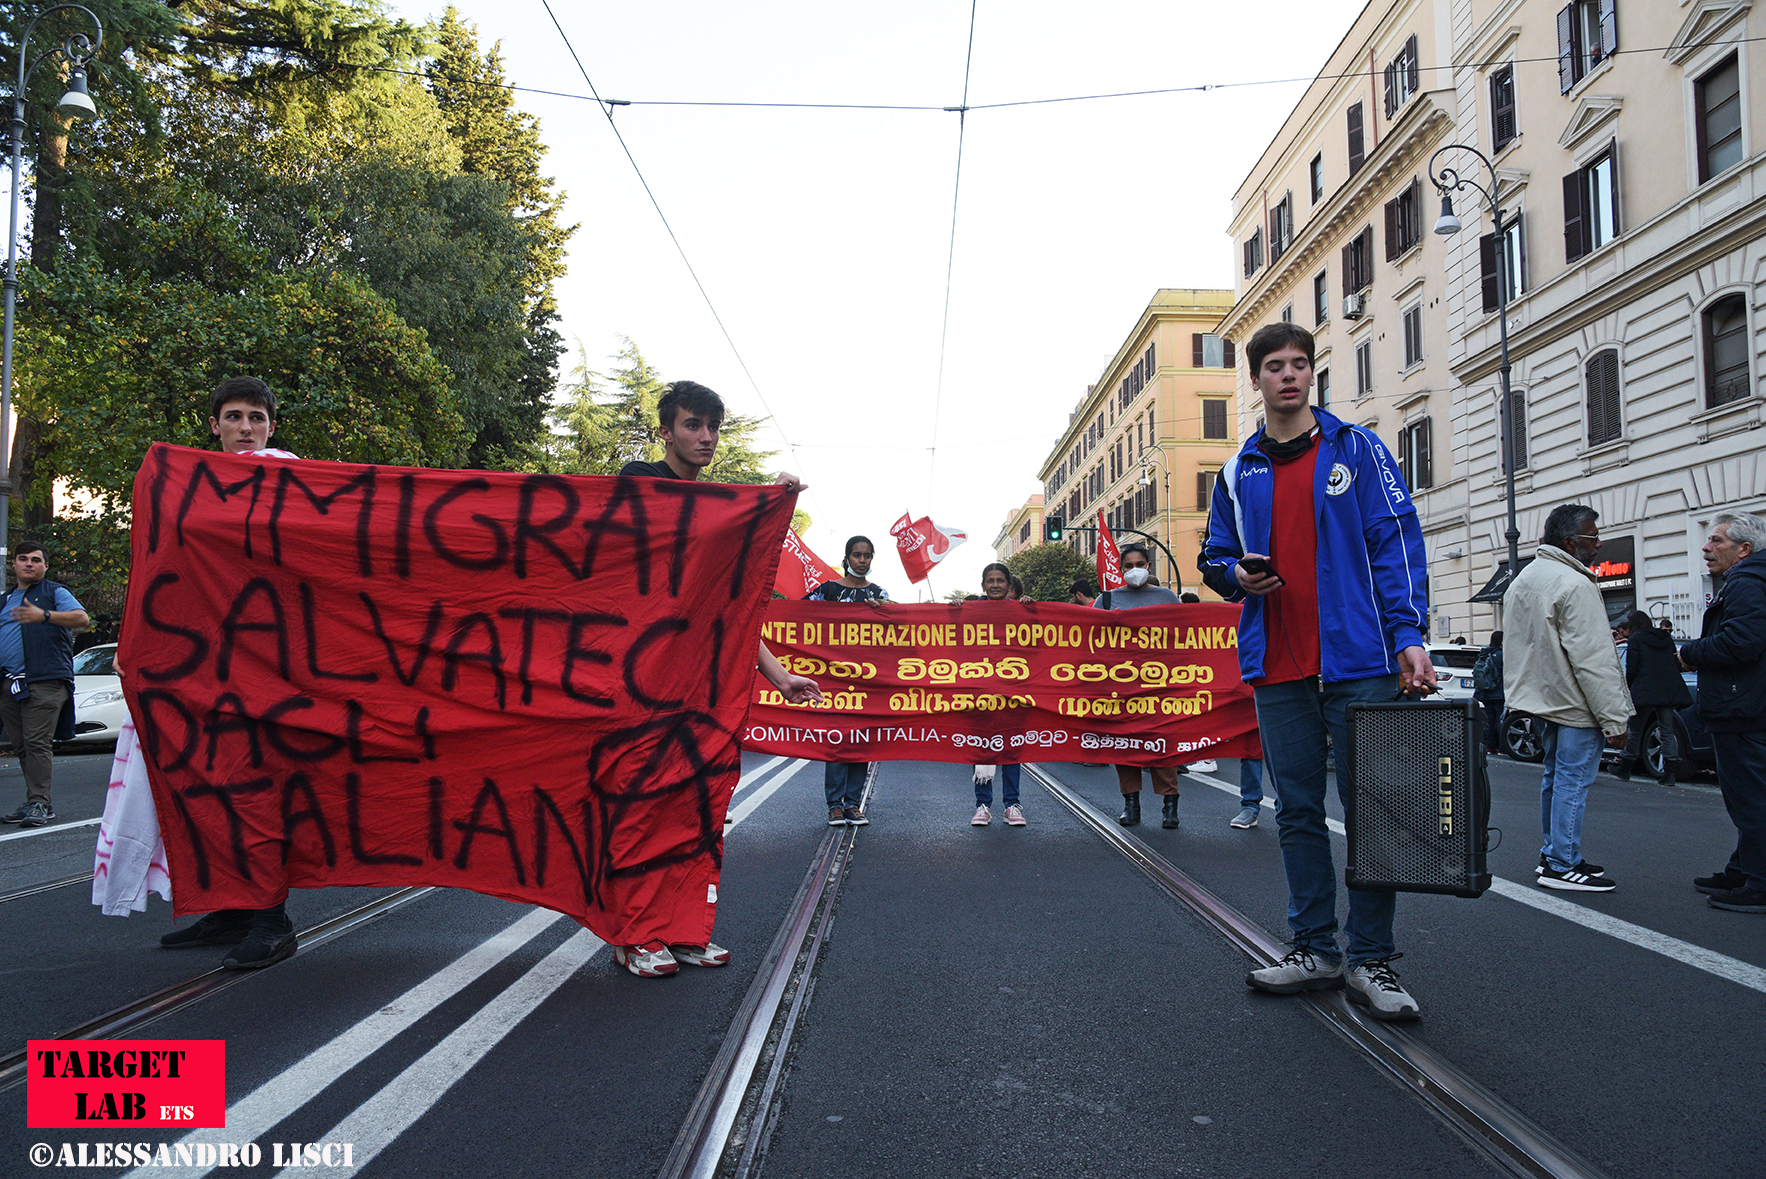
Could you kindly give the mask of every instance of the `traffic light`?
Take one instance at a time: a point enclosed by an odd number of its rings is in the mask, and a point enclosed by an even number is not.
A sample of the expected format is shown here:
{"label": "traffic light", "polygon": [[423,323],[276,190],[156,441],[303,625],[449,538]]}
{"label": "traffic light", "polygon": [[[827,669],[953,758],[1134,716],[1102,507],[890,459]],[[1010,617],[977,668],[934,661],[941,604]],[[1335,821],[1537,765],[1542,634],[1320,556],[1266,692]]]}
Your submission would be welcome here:
{"label": "traffic light", "polygon": [[1062,540],[1064,528],[1064,517],[1059,514],[1052,514],[1045,517],[1044,528],[1045,543],[1056,543]]}

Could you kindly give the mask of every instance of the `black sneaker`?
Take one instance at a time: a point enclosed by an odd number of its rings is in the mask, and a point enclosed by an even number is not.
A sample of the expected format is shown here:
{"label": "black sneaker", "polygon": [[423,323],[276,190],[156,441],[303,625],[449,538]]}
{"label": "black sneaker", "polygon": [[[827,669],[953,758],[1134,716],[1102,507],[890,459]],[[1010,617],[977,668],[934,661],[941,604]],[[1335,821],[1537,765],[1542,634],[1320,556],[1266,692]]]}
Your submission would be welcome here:
{"label": "black sneaker", "polygon": [[23,815],[17,821],[17,825],[23,828],[39,828],[45,826],[57,817],[50,805],[39,801],[28,802],[23,809]]}
{"label": "black sneaker", "polygon": [[827,825],[831,827],[845,826],[848,822],[845,811],[841,806],[830,806],[828,810]]}
{"label": "black sneaker", "polygon": [[1724,910],[1745,913],[1766,914],[1766,891],[1742,887],[1734,889],[1712,893],[1707,896],[1707,904],[1711,907]]}
{"label": "black sneaker", "polygon": [[285,916],[269,917],[259,915],[254,917],[244,937],[233,950],[222,958],[222,968],[234,970],[260,969],[293,956],[297,948],[297,937],[291,921]]}
{"label": "black sneaker", "polygon": [[173,949],[212,945],[236,945],[245,939],[251,924],[251,913],[247,910],[224,910],[204,916],[191,925],[163,935],[160,940],[161,947]]}
{"label": "black sneaker", "polygon": [[1695,878],[1693,884],[1696,891],[1709,895],[1742,888],[1746,886],[1746,877],[1740,872],[1726,868],[1710,876]]}
{"label": "black sneaker", "polygon": [[847,825],[854,826],[868,825],[871,821],[859,807],[845,807],[842,813]]}
{"label": "black sneaker", "polygon": [[0,817],[0,823],[15,824],[19,823],[26,815],[28,807],[28,803],[19,806],[15,811]]}
{"label": "black sneaker", "polygon": [[[1573,870],[1591,876],[1604,876],[1606,871],[1602,866],[1592,864],[1585,860],[1580,860]],[[1542,874],[1549,866],[1547,859],[1542,853],[1535,869],[1536,876]]]}
{"label": "black sneaker", "polygon": [[1536,879],[1540,886],[1556,890],[1595,892],[1606,892],[1616,890],[1616,881],[1607,876],[1589,874],[1574,868],[1560,872],[1548,866]]}

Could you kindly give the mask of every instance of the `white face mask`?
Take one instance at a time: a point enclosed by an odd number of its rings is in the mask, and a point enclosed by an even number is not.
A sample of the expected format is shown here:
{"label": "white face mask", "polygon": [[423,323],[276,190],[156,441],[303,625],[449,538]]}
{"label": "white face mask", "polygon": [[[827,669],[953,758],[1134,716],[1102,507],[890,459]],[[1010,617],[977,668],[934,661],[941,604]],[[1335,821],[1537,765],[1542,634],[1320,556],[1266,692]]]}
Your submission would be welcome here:
{"label": "white face mask", "polygon": [[1149,570],[1145,567],[1133,567],[1124,570],[1123,575],[1125,581],[1130,587],[1139,588],[1145,585],[1149,578]]}

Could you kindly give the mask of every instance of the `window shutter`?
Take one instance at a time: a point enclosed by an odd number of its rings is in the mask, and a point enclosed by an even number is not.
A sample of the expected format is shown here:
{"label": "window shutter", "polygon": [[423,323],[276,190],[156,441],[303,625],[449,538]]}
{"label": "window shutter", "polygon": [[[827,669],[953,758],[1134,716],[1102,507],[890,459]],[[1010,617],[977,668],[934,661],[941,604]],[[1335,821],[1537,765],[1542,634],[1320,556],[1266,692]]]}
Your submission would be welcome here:
{"label": "window shutter", "polygon": [[1341,269],[1343,293],[1346,296],[1354,293],[1352,266],[1352,253],[1354,246],[1352,241],[1350,245],[1346,245],[1342,249]]}
{"label": "window shutter", "polygon": [[1576,68],[1577,64],[1575,7],[1574,3],[1564,6],[1557,15],[1558,63],[1560,79],[1560,93],[1567,93],[1577,81]]}
{"label": "window shutter", "polygon": [[1620,159],[1616,137],[1609,142],[1609,154],[1611,162],[1611,186],[1612,224],[1615,237],[1623,232],[1621,193],[1622,189],[1621,180]]}
{"label": "window shutter", "polygon": [[1397,109],[1396,76],[1397,63],[1390,63],[1383,70],[1383,87],[1384,107],[1386,116],[1389,120]]}
{"label": "window shutter", "polygon": [[1622,435],[1622,428],[1620,397],[1618,375],[1617,350],[1612,350],[1603,354],[1604,386],[1604,414],[1607,430],[1606,440],[1615,440]]}
{"label": "window shutter", "polygon": [[1200,368],[1204,366],[1204,354],[1203,333],[1192,333],[1193,355],[1193,367]]}
{"label": "window shutter", "polygon": [[1599,357],[1590,360],[1585,369],[1586,386],[1587,445],[1594,446],[1602,436],[1604,428],[1602,417],[1604,410],[1604,399],[1601,394]]}
{"label": "window shutter", "polygon": [[1603,59],[1618,50],[1618,39],[1616,25],[1616,0],[1600,0],[1599,9],[1599,19],[1601,42],[1601,55]]}
{"label": "window shutter", "polygon": [[1585,183],[1581,172],[1577,171],[1563,177],[1564,213],[1564,231],[1567,262],[1573,262],[1589,252],[1589,229]]}
{"label": "window shutter", "polygon": [[1196,475],[1196,511],[1201,512],[1207,512],[1210,508],[1211,477],[1209,471],[1199,470]]}
{"label": "window shutter", "polygon": [[1515,137],[1516,111],[1512,68],[1504,68],[1492,76],[1490,84],[1491,89],[1493,150],[1500,150]]}
{"label": "window shutter", "polygon": [[1405,51],[1405,63],[1409,92],[1414,94],[1419,88],[1419,70],[1418,37],[1413,34],[1406,40]]}
{"label": "window shutter", "polygon": [[1223,366],[1229,370],[1235,367],[1235,353],[1233,341],[1229,340],[1223,339]]}
{"label": "window shutter", "polygon": [[1156,501],[1157,497],[1156,493],[1157,483],[1149,483],[1145,490],[1145,501],[1147,513],[1150,516],[1157,511]]}
{"label": "window shutter", "polygon": [[1389,262],[1395,260],[1400,252],[1399,245],[1399,226],[1398,209],[1399,203],[1396,199],[1386,203],[1384,207],[1385,225],[1385,259]]}
{"label": "window shutter", "polygon": [[1418,424],[1418,471],[1419,481],[1416,486],[1428,488],[1433,486],[1432,467],[1432,419],[1426,417]]}
{"label": "window shutter", "polygon": [[1349,170],[1351,176],[1355,174],[1363,164],[1365,158],[1364,143],[1363,112],[1361,103],[1356,103],[1347,110]]}
{"label": "window shutter", "polygon": [[1529,272],[1524,213],[1516,212],[1512,219],[1512,231],[1516,245],[1517,272],[1512,278],[1510,285],[1518,296],[1528,290],[1528,276]]}
{"label": "window shutter", "polygon": [[1482,310],[1487,313],[1498,309],[1499,297],[1497,268],[1498,248],[1496,234],[1482,235],[1479,242],[1480,278],[1482,297]]}
{"label": "window shutter", "polygon": [[1516,470],[1527,468],[1527,438],[1525,414],[1525,393],[1520,390],[1512,390],[1510,396],[1510,427],[1513,438],[1513,451]]}

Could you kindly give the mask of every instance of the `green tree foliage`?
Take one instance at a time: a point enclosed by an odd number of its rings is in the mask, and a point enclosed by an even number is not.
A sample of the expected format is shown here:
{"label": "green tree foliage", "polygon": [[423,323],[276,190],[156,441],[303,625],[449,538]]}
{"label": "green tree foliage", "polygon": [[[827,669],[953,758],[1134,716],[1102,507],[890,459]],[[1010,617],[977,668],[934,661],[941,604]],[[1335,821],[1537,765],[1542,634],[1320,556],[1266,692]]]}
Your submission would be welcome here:
{"label": "green tree foliage", "polygon": [[[542,465],[550,471],[580,474],[615,474],[630,461],[660,461],[664,446],[657,437],[658,403],[667,385],[631,340],[625,339],[610,380],[592,370],[579,344],[579,360],[572,372],[563,404],[552,415],[554,430]],[[754,436],[763,419],[731,414],[724,422],[714,462],[702,472],[703,479],[731,483],[760,483],[772,480],[767,463],[775,452],[756,450]]]}
{"label": "green tree foliage", "polygon": [[1071,583],[1081,579],[1095,586],[1096,570],[1091,562],[1064,544],[1040,544],[1020,550],[1004,563],[1024,583],[1026,599],[1054,602],[1069,600]]}

